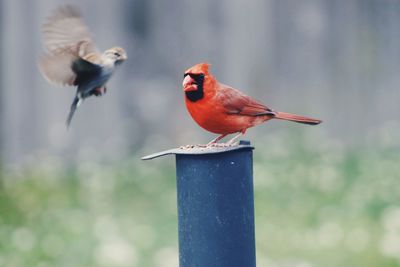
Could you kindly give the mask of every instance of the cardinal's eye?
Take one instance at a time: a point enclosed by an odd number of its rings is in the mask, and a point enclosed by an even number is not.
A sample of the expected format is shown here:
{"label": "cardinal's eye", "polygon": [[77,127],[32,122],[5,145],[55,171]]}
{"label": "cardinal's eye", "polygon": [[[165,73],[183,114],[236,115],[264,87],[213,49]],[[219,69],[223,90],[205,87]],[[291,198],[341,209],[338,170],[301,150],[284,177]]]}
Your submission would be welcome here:
{"label": "cardinal's eye", "polygon": [[203,79],[205,78],[205,74],[199,73],[201,74],[197,74],[188,73],[184,74],[184,77],[188,76],[188,75],[194,79],[196,80],[197,79]]}
{"label": "cardinal's eye", "polygon": [[198,74],[196,74],[192,75],[193,79],[194,79],[198,82],[203,81],[205,77],[206,76],[202,73]]}

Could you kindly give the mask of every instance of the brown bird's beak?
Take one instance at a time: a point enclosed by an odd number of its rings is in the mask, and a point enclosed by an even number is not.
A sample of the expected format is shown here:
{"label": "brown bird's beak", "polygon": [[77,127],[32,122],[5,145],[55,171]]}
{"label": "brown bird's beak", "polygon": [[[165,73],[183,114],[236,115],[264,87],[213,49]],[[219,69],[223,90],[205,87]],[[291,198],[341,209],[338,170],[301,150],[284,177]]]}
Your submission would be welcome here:
{"label": "brown bird's beak", "polygon": [[196,91],[197,89],[197,84],[195,80],[189,75],[186,75],[184,78],[182,85],[183,86],[183,90],[186,92],[192,91]]}
{"label": "brown bird's beak", "polygon": [[126,54],[122,54],[118,60],[116,60],[116,64],[118,65],[127,60],[127,58],[128,58]]}

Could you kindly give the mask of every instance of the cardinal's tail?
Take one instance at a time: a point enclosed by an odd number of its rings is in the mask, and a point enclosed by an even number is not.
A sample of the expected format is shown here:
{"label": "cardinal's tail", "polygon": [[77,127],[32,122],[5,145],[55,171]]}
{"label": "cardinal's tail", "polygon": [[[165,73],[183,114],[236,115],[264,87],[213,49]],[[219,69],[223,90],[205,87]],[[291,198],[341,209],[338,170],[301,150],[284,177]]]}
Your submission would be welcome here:
{"label": "cardinal's tail", "polygon": [[297,115],[283,112],[276,112],[276,114],[274,118],[278,119],[291,121],[305,124],[312,125],[316,125],[322,122],[321,120],[311,118]]}
{"label": "cardinal's tail", "polygon": [[68,117],[66,121],[66,125],[68,129],[70,125],[70,124],[76,110],[80,104],[82,100],[79,96],[78,94],[77,94],[74,99],[71,105],[70,111]]}

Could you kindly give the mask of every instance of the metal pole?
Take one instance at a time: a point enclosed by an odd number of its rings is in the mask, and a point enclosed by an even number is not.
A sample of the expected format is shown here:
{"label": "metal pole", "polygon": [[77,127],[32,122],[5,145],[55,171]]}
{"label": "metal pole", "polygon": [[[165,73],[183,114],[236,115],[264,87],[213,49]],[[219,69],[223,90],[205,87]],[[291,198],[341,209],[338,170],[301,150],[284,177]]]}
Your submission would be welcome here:
{"label": "metal pole", "polygon": [[179,257],[180,267],[203,267],[207,266],[226,267],[256,267],[255,252],[254,209],[252,150],[251,145],[241,143],[239,147],[203,149],[197,149],[186,151],[177,149],[159,153],[153,156],[161,156],[167,154],[176,154],[177,178],[178,220],[179,242]]}

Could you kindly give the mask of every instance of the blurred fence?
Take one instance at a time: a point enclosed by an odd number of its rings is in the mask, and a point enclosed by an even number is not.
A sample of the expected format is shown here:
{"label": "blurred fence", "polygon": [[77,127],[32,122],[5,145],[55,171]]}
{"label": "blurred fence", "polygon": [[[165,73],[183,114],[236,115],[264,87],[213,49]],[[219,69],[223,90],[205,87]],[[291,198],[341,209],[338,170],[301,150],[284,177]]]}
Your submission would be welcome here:
{"label": "blurred fence", "polygon": [[[2,0],[0,4],[1,90],[1,146],[3,158],[8,162],[21,162],[32,157],[54,155],[73,160],[102,157],[118,158],[147,146],[163,147],[186,143],[198,143],[209,138],[191,121],[184,107],[180,85],[183,70],[198,62],[207,61],[212,64],[212,71],[221,81],[242,90],[274,108],[321,118],[325,121],[315,132],[351,144],[361,144],[371,132],[388,124],[397,127],[400,114],[399,96],[400,39],[398,33],[400,22],[400,3],[396,1],[354,0],[350,1],[310,0],[303,1],[261,0],[185,1],[129,0],[107,1],[67,1],[79,6],[101,50],[119,44],[127,49],[129,58],[109,84],[109,93],[100,99],[88,99],[79,110],[70,130],[66,131],[64,121],[75,90],[68,88],[55,88],[42,78],[35,63],[42,50],[40,28],[44,20],[58,5],[67,2],[59,0],[22,1]],[[263,125],[250,134],[267,134],[283,124],[271,123],[266,130]]]}

